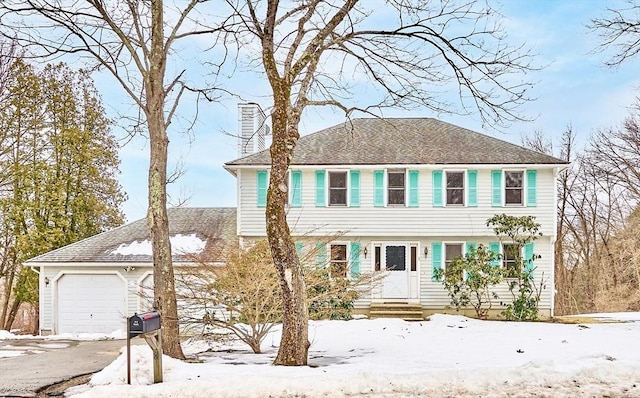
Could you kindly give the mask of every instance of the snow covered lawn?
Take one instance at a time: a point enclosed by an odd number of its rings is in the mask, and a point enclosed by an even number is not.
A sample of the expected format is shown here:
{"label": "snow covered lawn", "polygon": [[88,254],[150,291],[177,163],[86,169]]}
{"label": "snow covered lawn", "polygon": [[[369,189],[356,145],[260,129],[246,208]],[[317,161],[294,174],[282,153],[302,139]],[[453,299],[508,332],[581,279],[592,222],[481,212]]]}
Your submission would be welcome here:
{"label": "snow covered lawn", "polygon": [[[428,322],[411,322],[393,319],[310,322],[310,367],[275,367],[270,364],[277,351],[279,331],[275,332],[264,341],[265,354],[255,355],[241,345],[230,347],[215,346],[212,351],[197,354],[200,363],[184,363],[164,356],[164,383],[153,384],[151,350],[145,346],[132,346],[132,385],[126,385],[126,351],[110,365],[94,376],[89,384],[67,390],[67,396],[96,398],[101,397],[334,397],[347,396],[400,397],[418,396],[441,397],[640,397],[640,322],[588,324],[523,323],[476,320],[454,315],[433,315]],[[202,342],[185,344],[185,351],[192,355],[207,348]],[[640,314],[635,314],[630,320],[638,320]]]}

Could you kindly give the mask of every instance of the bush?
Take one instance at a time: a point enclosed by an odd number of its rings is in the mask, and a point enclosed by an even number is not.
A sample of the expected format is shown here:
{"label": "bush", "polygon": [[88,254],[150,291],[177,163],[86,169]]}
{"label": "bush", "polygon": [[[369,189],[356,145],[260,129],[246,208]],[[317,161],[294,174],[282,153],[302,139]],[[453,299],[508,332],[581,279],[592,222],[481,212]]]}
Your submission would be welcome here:
{"label": "bush", "polygon": [[[274,325],[281,321],[283,305],[279,278],[271,257],[268,243],[263,240],[246,250],[236,248],[226,249],[225,266],[200,263],[198,267],[191,268],[177,278],[183,287],[179,296],[180,302],[189,303],[179,307],[182,322],[192,325],[202,325],[204,329],[221,328],[229,330],[241,340],[250,346],[255,353],[261,353],[260,345]],[[310,319],[350,319],[354,303],[359,296],[358,289],[370,281],[366,275],[351,279],[331,277],[329,268],[319,268],[303,265],[304,278],[307,289],[307,303]]]}
{"label": "bush", "polygon": [[498,266],[492,265],[498,256],[480,244],[477,248],[473,248],[462,258],[456,258],[448,265],[446,270],[436,269],[434,276],[437,280],[442,280],[445,288],[449,293],[452,305],[458,310],[472,305],[479,319],[486,319],[492,307],[492,299],[498,299],[497,294],[490,289],[503,280],[502,269]]}

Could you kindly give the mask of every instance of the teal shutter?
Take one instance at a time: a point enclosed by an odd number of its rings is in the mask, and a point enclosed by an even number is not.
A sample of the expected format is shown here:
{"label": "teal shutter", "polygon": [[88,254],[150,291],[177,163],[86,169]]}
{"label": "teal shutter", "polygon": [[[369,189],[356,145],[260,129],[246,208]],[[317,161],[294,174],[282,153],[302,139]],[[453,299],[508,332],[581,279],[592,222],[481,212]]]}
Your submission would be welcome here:
{"label": "teal shutter", "polygon": [[524,245],[524,250],[525,270],[528,272],[532,273],[535,267],[534,262],[534,244],[533,242],[529,242]]}
{"label": "teal shutter", "polygon": [[360,170],[350,170],[350,207],[360,207]]}
{"label": "teal shutter", "polygon": [[492,180],[492,207],[502,207],[502,170],[494,170],[491,172]]}
{"label": "teal shutter", "polygon": [[302,207],[302,202],[301,198],[302,190],[301,184],[302,182],[302,171],[291,171],[291,202],[290,207]]}
{"label": "teal shutter", "polygon": [[526,174],[527,178],[527,206],[531,207],[535,207],[537,204],[537,170],[527,170]]}
{"label": "teal shutter", "polygon": [[[465,249],[466,253],[465,254],[465,258],[468,256],[470,256],[472,251],[474,251],[477,249],[477,245],[476,243],[466,242],[465,245]],[[468,280],[470,277],[470,275],[466,272],[464,272],[464,276],[465,280]]]}
{"label": "teal shutter", "polygon": [[384,170],[373,170],[374,184],[374,207],[384,207]]}
{"label": "teal shutter", "polygon": [[443,174],[442,170],[434,170],[432,173],[433,188],[432,192],[433,196],[432,205],[435,207],[443,207]]}
{"label": "teal shutter", "polygon": [[477,188],[477,170],[468,170],[467,173],[467,204],[468,207],[478,207]]}
{"label": "teal shutter", "polygon": [[477,248],[477,244],[475,243],[467,242],[465,245],[465,249],[467,254],[470,254],[473,249],[474,252]]}
{"label": "teal shutter", "polygon": [[317,268],[323,268],[327,266],[326,245],[326,244],[319,242],[317,243],[316,244],[316,264]]}
{"label": "teal shutter", "polygon": [[500,254],[500,246],[501,246],[499,242],[490,242],[489,245],[489,250],[496,255],[495,259],[492,261],[491,265],[494,266],[499,266],[500,264],[500,260],[499,256]]}
{"label": "teal shutter", "polygon": [[268,179],[268,171],[261,170],[256,172],[257,188],[257,207],[266,207],[267,190],[268,184],[267,177]]}
{"label": "teal shutter", "polygon": [[324,170],[318,170],[315,172],[316,180],[316,207],[322,207],[326,206],[325,183],[325,178],[326,174]]}
{"label": "teal shutter", "polygon": [[409,170],[408,174],[409,180],[409,200],[408,207],[418,207],[419,203],[419,189],[418,185],[419,177],[419,170]]}
{"label": "teal shutter", "polygon": [[360,274],[360,252],[361,244],[358,242],[350,242],[350,272],[351,278],[357,278]]}
{"label": "teal shutter", "polygon": [[443,265],[442,250],[442,242],[435,242],[431,244],[432,266],[432,281],[439,281],[434,276],[437,269],[442,269]]}
{"label": "teal shutter", "polygon": [[303,243],[301,242],[295,242],[295,247],[298,257],[301,258],[303,253]]}

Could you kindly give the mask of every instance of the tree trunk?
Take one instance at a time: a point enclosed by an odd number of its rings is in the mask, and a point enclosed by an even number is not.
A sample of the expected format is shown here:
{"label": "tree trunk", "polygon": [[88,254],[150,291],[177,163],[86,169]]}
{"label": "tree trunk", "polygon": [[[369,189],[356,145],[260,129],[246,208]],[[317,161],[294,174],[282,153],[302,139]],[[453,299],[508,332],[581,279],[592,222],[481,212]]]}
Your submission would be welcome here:
{"label": "tree trunk", "polygon": [[286,218],[285,199],[288,194],[286,181],[289,164],[297,138],[297,129],[288,128],[293,124],[288,118],[287,112],[288,98],[285,94],[278,92],[279,97],[274,102],[274,109],[272,114],[273,138],[270,150],[271,156],[271,169],[265,216],[266,218],[267,234],[273,260],[279,275],[283,301],[283,312],[282,337],[278,353],[274,361],[274,365],[295,366],[307,365],[308,349],[308,314],[306,302],[306,290],[300,263]]}
{"label": "tree trunk", "polygon": [[5,325],[5,330],[10,331],[15,320],[16,315],[18,310],[21,303],[18,299],[14,299],[9,312],[4,327]]}
{"label": "tree trunk", "polygon": [[145,81],[147,100],[147,106],[145,110],[150,139],[150,160],[148,180],[148,196],[149,206],[147,217],[153,251],[154,271],[154,307],[161,312],[161,325],[163,334],[162,343],[163,352],[174,358],[181,359],[185,358],[180,345],[175,286],[169,232],[169,226],[166,206],[167,200],[166,190],[168,147],[169,142],[166,130],[164,115],[165,94],[163,81],[165,69],[163,23],[163,5],[162,0],[153,0],[152,5],[152,39],[150,59],[150,71]]}
{"label": "tree trunk", "polygon": [[7,266],[3,289],[4,293],[2,302],[0,305],[1,309],[0,314],[0,329],[9,330],[10,326],[7,321],[7,317],[9,312],[9,307],[13,290],[13,283],[15,275],[15,265],[12,265],[10,270]]}

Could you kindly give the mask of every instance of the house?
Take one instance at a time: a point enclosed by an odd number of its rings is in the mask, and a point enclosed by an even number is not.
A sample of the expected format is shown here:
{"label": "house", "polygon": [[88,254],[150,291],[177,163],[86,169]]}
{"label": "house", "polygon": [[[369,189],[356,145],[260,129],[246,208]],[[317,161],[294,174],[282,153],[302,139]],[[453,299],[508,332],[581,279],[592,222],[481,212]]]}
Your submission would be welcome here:
{"label": "house", "polygon": [[[40,334],[83,333],[109,333],[113,331],[126,329],[126,317],[152,309],[147,293],[153,285],[153,261],[146,219],[142,219],[30,259],[23,264],[39,272],[39,314]],[[223,241],[235,240],[236,208],[173,208],[168,210],[172,256],[176,268],[191,266],[197,260],[194,256],[205,253]]]}
{"label": "house", "polygon": [[[537,257],[534,277],[543,287],[540,306],[542,316],[552,317],[554,294],[554,244],[556,237],[556,178],[567,162],[498,139],[430,118],[364,119],[352,120],[300,138],[295,149],[289,173],[287,211],[290,228],[300,252],[314,252],[318,264],[330,262],[343,270],[345,276],[365,272],[385,274],[381,283],[357,301],[355,311],[373,316],[392,315],[418,319],[447,307],[450,301],[442,283],[433,278],[433,269],[445,269],[448,261],[465,253],[472,245],[483,244],[504,254],[510,242],[500,242],[486,224],[488,218],[501,213],[517,216],[533,215],[541,225],[542,236],[522,255],[529,256],[534,250]],[[153,263],[146,220],[140,220],[36,257],[24,263],[40,273],[40,334],[91,332],[107,333],[124,327],[124,318],[151,307],[143,294],[152,284]],[[263,149],[268,131],[264,114],[256,104],[240,104],[239,158],[223,166],[237,178],[237,208],[177,208],[168,210],[174,263],[178,269],[193,265],[193,256],[220,242],[239,241],[243,245],[266,237],[265,212],[270,163],[269,151]],[[507,284],[502,284],[496,290],[499,296],[497,306],[510,300]]]}
{"label": "house", "polygon": [[[554,243],[556,239],[556,178],[567,162],[504,141],[431,118],[364,118],[351,120],[300,138],[294,151],[289,171],[287,213],[290,229],[299,250],[316,250],[319,257],[349,269],[344,274],[379,271],[387,274],[381,285],[356,303],[356,310],[366,314],[387,313],[397,307],[403,311],[413,311],[416,317],[442,310],[451,303],[442,283],[433,278],[433,269],[444,268],[452,258],[464,255],[471,245],[483,244],[505,254],[509,242],[500,243],[485,221],[494,215],[504,213],[515,216],[533,215],[540,224],[542,235],[524,256],[538,255],[534,277],[542,287],[540,314],[545,318],[553,315],[554,285]],[[241,242],[265,238],[265,211],[270,165],[270,151],[263,150],[226,163],[224,167],[237,177],[237,234]],[[500,298],[496,304],[510,302],[511,296],[506,283],[495,288]]]}

